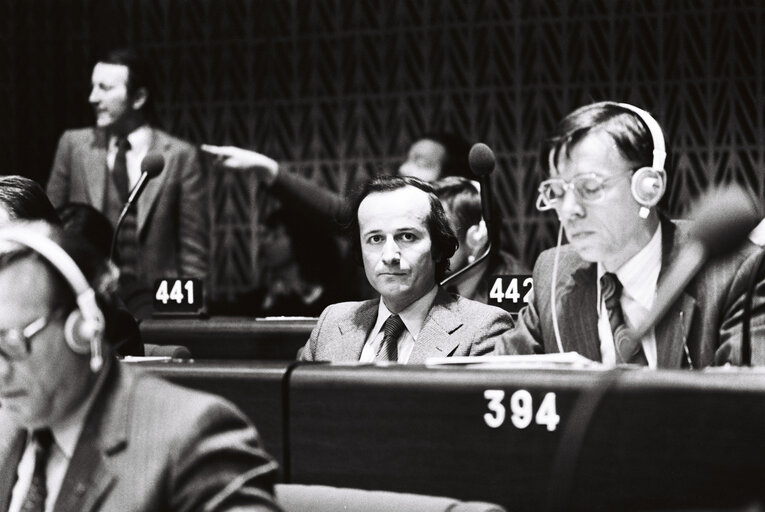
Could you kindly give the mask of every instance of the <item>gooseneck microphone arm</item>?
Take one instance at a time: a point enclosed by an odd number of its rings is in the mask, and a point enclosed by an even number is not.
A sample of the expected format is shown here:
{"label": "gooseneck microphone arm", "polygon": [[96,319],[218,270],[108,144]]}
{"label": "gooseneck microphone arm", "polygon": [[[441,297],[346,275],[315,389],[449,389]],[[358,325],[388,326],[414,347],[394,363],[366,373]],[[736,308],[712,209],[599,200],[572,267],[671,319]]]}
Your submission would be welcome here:
{"label": "gooseneck microphone arm", "polygon": [[109,260],[116,264],[116,248],[119,232],[124,222],[124,220],[130,208],[136,201],[144,189],[147,182],[161,173],[165,165],[164,157],[158,153],[148,153],[141,162],[141,174],[137,182],[131,191],[129,196],[121,212],[115,227],[111,243]]}
{"label": "gooseneck microphone arm", "polygon": [[474,268],[488,258],[495,242],[494,228],[491,215],[492,207],[492,201],[490,185],[490,175],[494,170],[496,163],[496,159],[492,150],[485,143],[476,143],[472,147],[469,153],[469,165],[472,172],[479,177],[481,185],[481,198],[482,216],[487,228],[487,232],[489,236],[489,242],[485,250],[476,260],[450,275],[439,284],[443,286]]}

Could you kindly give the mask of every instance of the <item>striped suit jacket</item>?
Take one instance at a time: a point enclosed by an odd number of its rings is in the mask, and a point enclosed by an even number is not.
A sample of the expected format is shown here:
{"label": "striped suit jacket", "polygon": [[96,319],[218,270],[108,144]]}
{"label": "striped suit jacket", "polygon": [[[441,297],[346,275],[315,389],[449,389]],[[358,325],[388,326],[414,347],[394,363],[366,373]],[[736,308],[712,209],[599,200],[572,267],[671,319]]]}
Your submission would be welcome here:
{"label": "striped suit jacket", "polygon": [[[219,397],[182,388],[114,361],[88,414],[53,510],[59,512],[126,511],[160,512],[177,511],[280,510],[273,500],[273,487],[277,465],[260,447],[256,431],[239,411]],[[15,471],[24,449],[24,434],[11,418],[0,409],[0,510],[7,510],[16,475]]]}
{"label": "striped suit jacket", "polygon": [[[423,364],[428,357],[475,356],[490,353],[499,339],[509,331],[513,324],[508,313],[499,308],[479,303],[439,289],[432,307],[419,334],[408,364]],[[358,362],[367,337],[377,318],[379,298],[362,302],[348,302],[331,305],[323,311],[307,343],[301,350],[299,359],[311,361]]]}
{"label": "striped suit jacket", "polygon": [[[734,253],[707,262],[692,280],[655,329],[657,345],[657,368],[701,367],[740,363],[741,317],[744,299],[760,248],[748,241]],[[596,297],[597,293],[596,264],[584,261],[569,245],[563,245],[561,250],[556,287],[556,301],[561,339],[564,351],[574,351],[592,360],[601,361],[600,344],[597,327]],[[496,354],[558,353],[553,327],[550,295],[555,248],[544,251],[538,258],[533,273],[534,286],[533,299],[520,313],[515,329],[496,348]],[[658,279],[661,285],[667,268],[687,238],[688,222],[662,219],[662,268]],[[752,362],[765,363],[765,283],[759,281],[755,298],[752,323]]]}

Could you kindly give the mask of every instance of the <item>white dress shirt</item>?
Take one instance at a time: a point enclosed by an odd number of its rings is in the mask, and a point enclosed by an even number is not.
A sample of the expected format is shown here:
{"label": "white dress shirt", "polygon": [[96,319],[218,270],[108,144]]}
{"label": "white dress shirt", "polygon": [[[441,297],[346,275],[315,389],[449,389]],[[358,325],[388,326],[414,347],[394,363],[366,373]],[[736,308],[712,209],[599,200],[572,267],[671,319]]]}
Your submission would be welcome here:
{"label": "white dress shirt", "polygon": [[[398,363],[407,363],[411,354],[420,331],[429,313],[435,299],[439,287],[434,285],[432,289],[398,314],[404,323],[405,329],[398,341]],[[362,350],[359,362],[366,363],[373,362],[384,337],[382,329],[384,323],[392,313],[388,309],[381,298],[379,303],[377,320]]]}
{"label": "white dress shirt", "polygon": [[[632,328],[641,324],[648,315],[656,296],[658,277],[661,269],[662,247],[661,225],[659,225],[648,244],[620,267],[615,273],[623,287],[620,302],[627,327]],[[598,262],[597,269],[598,330],[603,365],[616,365],[616,357],[613,337],[606,307],[601,295],[600,279],[606,272],[604,267]],[[657,368],[657,353],[655,333],[653,328],[640,340],[649,368]]]}
{"label": "white dress shirt", "polygon": [[[126,153],[127,172],[129,181],[128,186],[131,191],[141,175],[141,164],[149,149],[151,142],[151,129],[147,123],[137,128],[126,136],[129,142],[131,147]],[[114,164],[118,150],[117,143],[118,138],[115,134],[110,137],[107,154],[107,164],[109,169],[113,170]]]}
{"label": "white dress shirt", "polygon": [[[52,512],[85,422],[87,414],[100,386],[104,372],[102,372],[94,386],[93,390],[78,408],[59,423],[50,427],[53,437],[50,453],[46,470],[46,484],[47,494],[45,506],[45,512]],[[25,499],[33,477],[35,461],[35,449],[32,437],[32,431],[27,433],[27,445],[17,468],[17,479],[12,491],[12,496],[8,512],[19,512]]]}

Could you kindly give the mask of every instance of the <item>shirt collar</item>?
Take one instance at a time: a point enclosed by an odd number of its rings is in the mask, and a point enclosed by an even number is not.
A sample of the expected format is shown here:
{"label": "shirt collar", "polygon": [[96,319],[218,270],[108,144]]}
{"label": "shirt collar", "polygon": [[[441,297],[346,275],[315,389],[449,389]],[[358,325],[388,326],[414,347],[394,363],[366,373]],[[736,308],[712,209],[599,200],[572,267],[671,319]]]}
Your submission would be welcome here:
{"label": "shirt collar", "polygon": [[[142,153],[148,151],[151,141],[151,127],[147,124],[140,126],[127,135],[127,139],[130,143],[130,150],[138,153]],[[116,147],[117,137],[116,135],[111,135],[110,140],[110,147]]]}
{"label": "shirt collar", "polygon": [[84,425],[87,415],[94,400],[102,384],[107,368],[104,368],[96,379],[91,391],[78,407],[74,411],[61,421],[55,424],[50,426],[51,431],[56,444],[63,452],[67,460],[71,460]]}
{"label": "shirt collar", "polygon": [[[408,306],[398,314],[402,320],[407,330],[415,342],[435,299],[438,290],[438,286],[434,285],[429,292],[425,294]],[[378,319],[374,330],[378,332],[382,325],[392,313],[388,309],[381,298],[378,308]]]}
{"label": "shirt collar", "polygon": [[[646,309],[650,309],[655,298],[658,276],[661,269],[662,247],[662,228],[659,224],[652,237],[646,245],[618,269],[615,273],[623,287],[623,293],[631,298]],[[602,264],[598,262],[598,284],[600,279],[606,272]],[[598,295],[600,298],[600,289],[598,285]]]}

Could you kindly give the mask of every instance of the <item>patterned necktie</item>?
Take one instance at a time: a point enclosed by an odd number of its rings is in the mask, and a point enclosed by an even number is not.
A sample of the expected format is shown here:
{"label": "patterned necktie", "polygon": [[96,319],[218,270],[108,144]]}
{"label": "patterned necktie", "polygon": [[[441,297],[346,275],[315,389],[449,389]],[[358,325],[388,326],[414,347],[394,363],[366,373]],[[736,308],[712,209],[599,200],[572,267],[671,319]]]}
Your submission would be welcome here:
{"label": "patterned necktie", "polygon": [[403,322],[399,316],[394,314],[388,317],[383,326],[384,337],[382,342],[375,357],[375,361],[384,361],[397,362],[398,358],[398,339],[402,333],[405,327]]}
{"label": "patterned necktie", "polygon": [[616,361],[619,364],[632,363],[641,363],[643,358],[640,357],[641,349],[641,345],[639,340],[633,340],[628,336],[620,300],[622,292],[622,285],[615,274],[607,273],[601,277],[601,295],[606,307],[615,345]]}
{"label": "patterned necktie", "polygon": [[126,202],[129,194],[129,183],[127,169],[126,153],[131,147],[129,142],[126,137],[117,138],[117,151],[112,171],[113,180],[122,202]]}
{"label": "patterned necktie", "polygon": [[48,429],[42,429],[33,432],[33,438],[35,457],[35,464],[33,472],[33,477],[24,501],[21,507],[21,512],[43,512],[45,509],[45,503],[47,495],[46,470],[53,440],[52,432]]}

